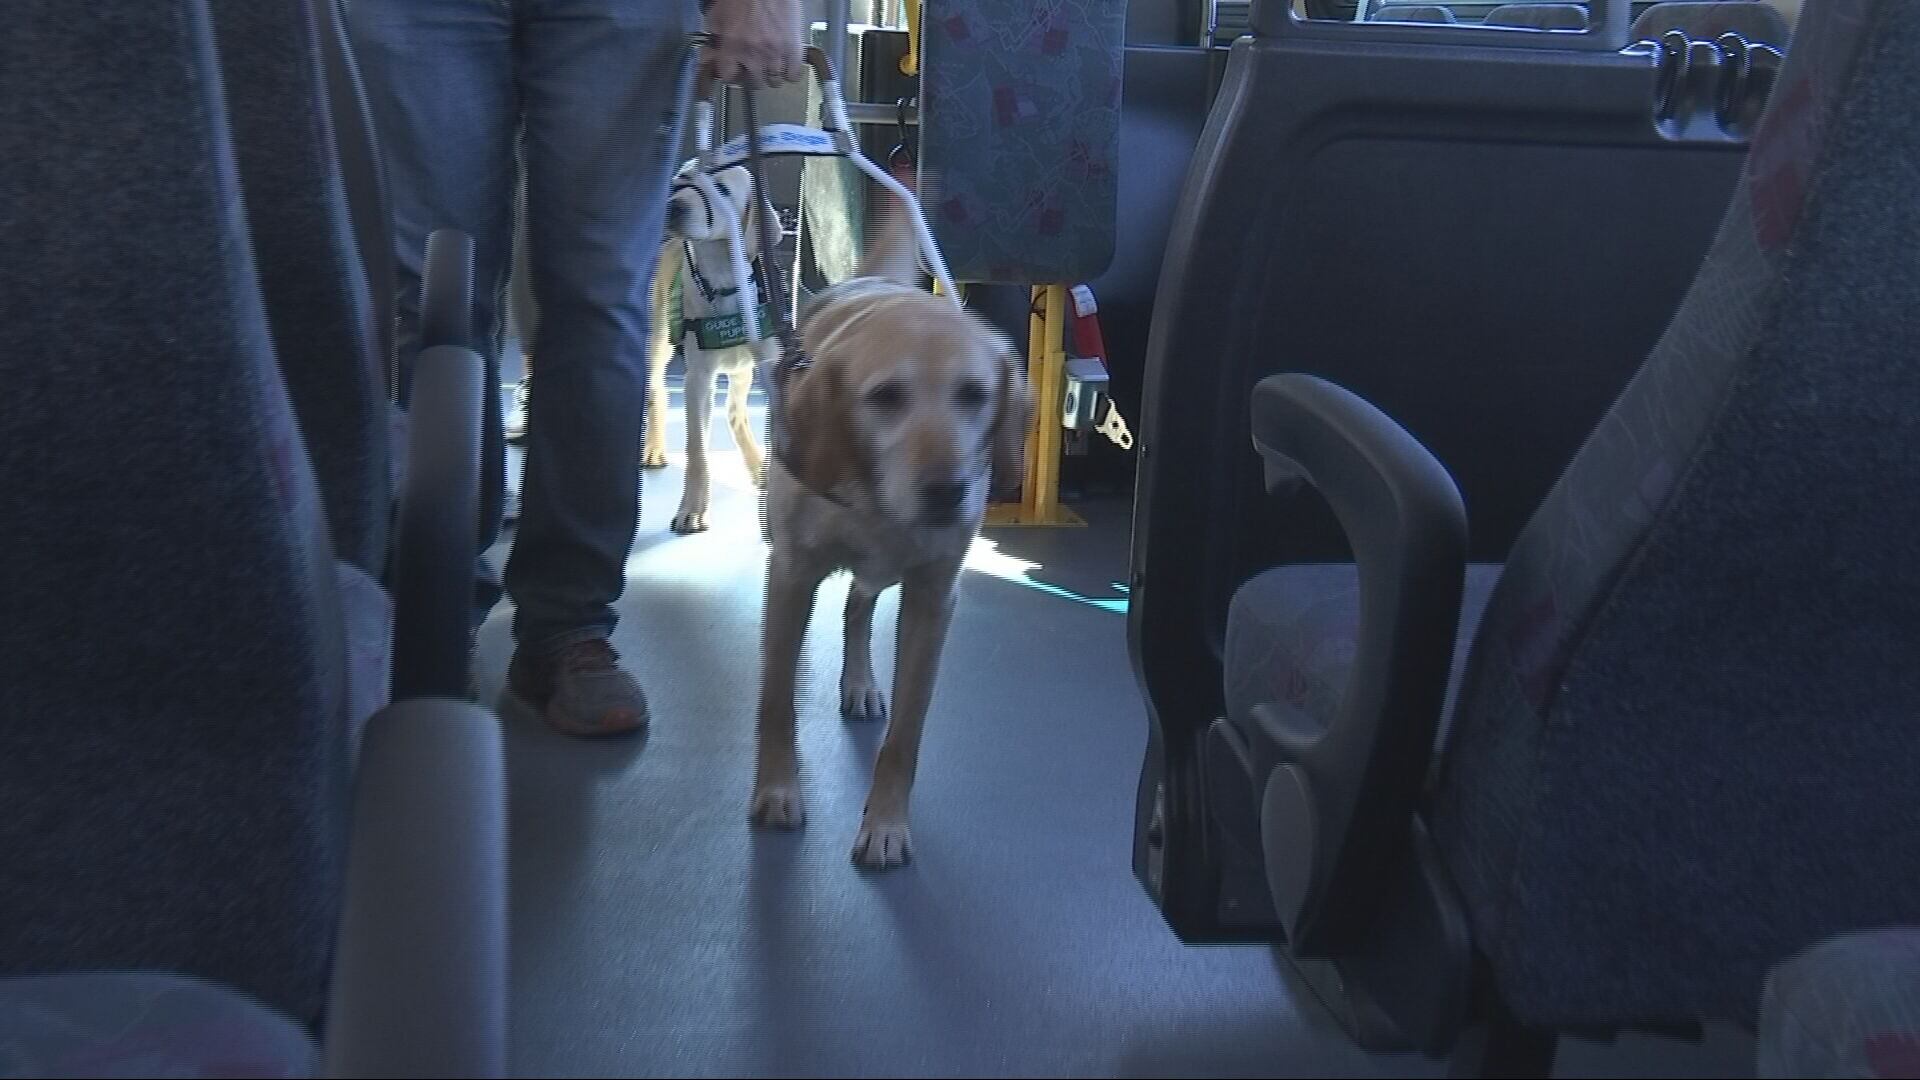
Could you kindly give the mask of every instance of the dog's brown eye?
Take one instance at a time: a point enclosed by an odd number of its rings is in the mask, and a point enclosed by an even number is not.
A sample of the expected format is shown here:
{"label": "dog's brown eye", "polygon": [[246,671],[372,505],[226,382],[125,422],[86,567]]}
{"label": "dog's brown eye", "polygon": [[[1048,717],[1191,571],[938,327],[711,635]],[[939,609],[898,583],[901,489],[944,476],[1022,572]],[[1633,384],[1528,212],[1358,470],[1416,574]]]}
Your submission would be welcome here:
{"label": "dog's brown eye", "polygon": [[962,407],[969,410],[977,410],[985,406],[988,398],[988,393],[986,388],[982,383],[970,381],[961,384],[956,388],[955,395],[956,402]]}
{"label": "dog's brown eye", "polygon": [[897,411],[904,406],[906,397],[904,389],[896,383],[883,383],[870,389],[865,395],[868,405],[880,411],[887,412]]}

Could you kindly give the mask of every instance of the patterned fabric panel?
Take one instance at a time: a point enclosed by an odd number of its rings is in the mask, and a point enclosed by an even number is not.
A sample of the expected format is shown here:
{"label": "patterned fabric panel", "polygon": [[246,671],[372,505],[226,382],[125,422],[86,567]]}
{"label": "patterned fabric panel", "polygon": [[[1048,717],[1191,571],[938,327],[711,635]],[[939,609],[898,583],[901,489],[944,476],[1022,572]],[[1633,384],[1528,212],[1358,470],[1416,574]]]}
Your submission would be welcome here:
{"label": "patterned fabric panel", "polygon": [[1762,0],[1720,0],[1720,2],[1680,2],[1658,3],[1645,10],[1635,21],[1629,33],[1629,41],[1656,39],[1671,30],[1679,29],[1695,40],[1710,40],[1728,32],[1738,33],[1749,41],[1765,43],[1785,48],[1791,35],[1791,30],[1784,16],[1773,5]]}
{"label": "patterned fabric panel", "polygon": [[[1436,836],[1466,899],[1475,933],[1520,1020],[1545,1026],[1752,1015],[1765,958],[1833,923],[1894,902],[1847,865],[1905,864],[1877,816],[1904,783],[1879,763],[1906,729],[1885,727],[1889,711],[1917,706],[1910,664],[1885,661],[1887,649],[1913,635],[1898,616],[1919,555],[1888,544],[1904,527],[1885,512],[1911,503],[1860,503],[1860,490],[1920,483],[1912,468],[1911,359],[1920,343],[1887,313],[1920,308],[1920,283],[1885,275],[1919,245],[1913,125],[1902,119],[1920,97],[1920,31],[1902,20],[1900,0],[1830,0],[1810,5],[1718,238],[1671,327],[1520,536],[1476,638],[1434,816]],[[1857,572],[1838,573],[1841,558],[1872,561],[1880,584],[1856,596]],[[1847,799],[1830,799],[1810,778],[1851,768]],[[1802,222],[1809,192],[1822,184],[1830,204],[1816,222]]]}
{"label": "patterned fabric panel", "polygon": [[1762,995],[1758,1033],[1757,1076],[1764,1078],[1900,1078],[1920,1076],[1920,929],[1906,927],[1849,933],[1820,942],[1772,968]]}
{"label": "patterned fabric panel", "polygon": [[[1288,565],[1264,571],[1244,583],[1231,601],[1227,625],[1224,672],[1228,719],[1243,726],[1249,725],[1253,707],[1263,702],[1282,702],[1327,724],[1339,714],[1356,653],[1359,630],[1360,576],[1352,563]],[[1471,634],[1478,624],[1499,573],[1498,565],[1475,564],[1468,567],[1447,702],[1451,706]]]}
{"label": "patterned fabric panel", "polygon": [[103,972],[0,979],[0,1078],[136,1076],[190,1078],[292,1078],[318,1075],[319,1054],[301,1027],[284,1016],[243,995],[200,980],[152,972]]}
{"label": "patterned fabric panel", "polygon": [[1264,701],[1284,702],[1326,724],[1337,715],[1355,657],[1359,627],[1359,576],[1353,563],[1293,565],[1269,569],[1248,580],[1236,592],[1229,607],[1224,656],[1225,696],[1228,720],[1246,726],[1254,707]]}
{"label": "patterned fabric panel", "polygon": [[1119,0],[929,0],[923,8],[921,169],[938,178],[939,194],[928,219],[956,281],[1020,283],[1080,282],[1103,274],[1113,257],[1117,225],[1118,155],[1126,4]]}

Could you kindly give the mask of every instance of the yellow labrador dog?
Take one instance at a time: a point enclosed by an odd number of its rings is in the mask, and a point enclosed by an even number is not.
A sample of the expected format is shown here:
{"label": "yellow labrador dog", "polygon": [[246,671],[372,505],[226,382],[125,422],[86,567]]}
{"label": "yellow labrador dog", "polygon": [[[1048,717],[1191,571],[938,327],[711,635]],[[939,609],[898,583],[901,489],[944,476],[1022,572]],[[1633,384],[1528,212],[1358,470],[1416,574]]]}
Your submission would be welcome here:
{"label": "yellow labrador dog", "polygon": [[[737,281],[727,236],[732,219],[739,219],[747,260],[754,260],[760,247],[756,215],[763,211],[747,168],[736,166],[717,173],[705,187],[677,181],[668,200],[662,254],[652,292],[647,411],[641,466],[654,470],[668,464],[664,442],[668,396],[665,373],[677,344],[684,361],[684,400],[687,460],[681,501],[670,527],[678,535],[706,531],[711,497],[708,437],[716,376],[727,377],[727,424],[754,484],[764,484],[763,454],[750,425],[748,401],[756,369],[770,365],[779,347],[770,332],[759,344],[747,343],[737,305],[741,289],[754,296],[754,283]],[[714,326],[724,327],[717,339],[708,329]],[[714,199],[726,200],[726,208],[713,206]]]}
{"label": "yellow labrador dog", "polygon": [[[840,685],[842,714],[852,720],[890,719],[851,856],[858,865],[875,869],[900,866],[910,857],[909,808],[923,729],[954,607],[961,564],[981,525],[990,493],[1018,483],[1032,407],[1025,376],[1011,343],[979,317],[922,288],[909,224],[898,207],[885,220],[858,276],[814,296],[798,327],[808,366],[777,375],[776,437],[767,487],[771,541],[764,620],[756,766],[750,816],[759,825],[796,828],[804,823],[796,741],[795,684],[798,661],[820,583],[833,572],[849,571],[853,578],[844,611],[845,649]],[[875,679],[871,655],[872,620],[879,592],[901,585],[891,712]]]}

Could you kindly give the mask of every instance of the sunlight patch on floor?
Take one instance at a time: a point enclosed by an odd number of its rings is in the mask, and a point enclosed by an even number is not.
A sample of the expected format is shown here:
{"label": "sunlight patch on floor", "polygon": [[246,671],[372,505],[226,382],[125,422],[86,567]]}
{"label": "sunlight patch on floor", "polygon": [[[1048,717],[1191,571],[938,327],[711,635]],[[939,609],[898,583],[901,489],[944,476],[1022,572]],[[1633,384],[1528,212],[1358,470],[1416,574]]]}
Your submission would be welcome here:
{"label": "sunlight patch on floor", "polygon": [[1039,564],[1002,551],[997,541],[982,535],[974,541],[963,565],[966,570],[1115,614],[1126,614],[1128,603],[1127,598],[1102,598],[1090,597],[1035,578],[1031,573],[1039,568]]}

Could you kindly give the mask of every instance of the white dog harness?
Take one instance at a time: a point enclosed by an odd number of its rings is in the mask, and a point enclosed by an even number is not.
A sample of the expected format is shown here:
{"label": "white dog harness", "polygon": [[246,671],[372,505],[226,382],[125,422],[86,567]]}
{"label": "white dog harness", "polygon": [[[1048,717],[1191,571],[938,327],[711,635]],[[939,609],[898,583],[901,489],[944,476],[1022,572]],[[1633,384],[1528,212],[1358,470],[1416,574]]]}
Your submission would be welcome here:
{"label": "white dog harness", "polygon": [[[696,190],[707,216],[707,232],[720,235],[701,240],[683,239],[684,264],[693,288],[687,290],[684,279],[676,276],[670,291],[669,312],[678,312],[680,336],[692,334],[701,350],[716,351],[757,343],[777,333],[772,321],[762,258],[758,250],[747,256],[740,203],[754,193],[745,190],[737,194],[707,173],[696,171],[675,180],[675,188]],[[754,319],[745,318],[745,291],[751,290]],[[762,213],[772,213],[770,205],[762,198]]]}
{"label": "white dog harness", "polygon": [[[962,303],[916,197],[901,181],[866,158],[859,148],[836,75],[822,50],[810,46],[804,55],[820,84],[823,129],[787,124],[759,125],[755,90],[749,84],[738,87],[744,99],[747,123],[746,132],[721,146],[714,146],[717,86],[713,96],[694,102],[692,113],[698,154],[677,180],[697,187],[717,214],[732,214],[725,224],[736,281],[754,281],[745,251],[744,222],[712,178],[731,166],[746,163],[755,194],[764,200],[765,155],[843,157],[905,204],[914,228],[921,259],[947,297],[958,307]],[[773,331],[781,343],[780,356],[769,373],[771,454],[786,468],[791,463],[789,435],[777,419],[789,383],[810,368],[775,260],[764,259],[756,298],[767,301]],[[744,288],[732,291],[734,309],[747,339],[756,345],[762,338],[760,320],[749,313]],[[770,212],[758,214],[761,254],[776,250],[778,233]],[[702,33],[691,38],[693,48],[711,44],[712,36]]]}

